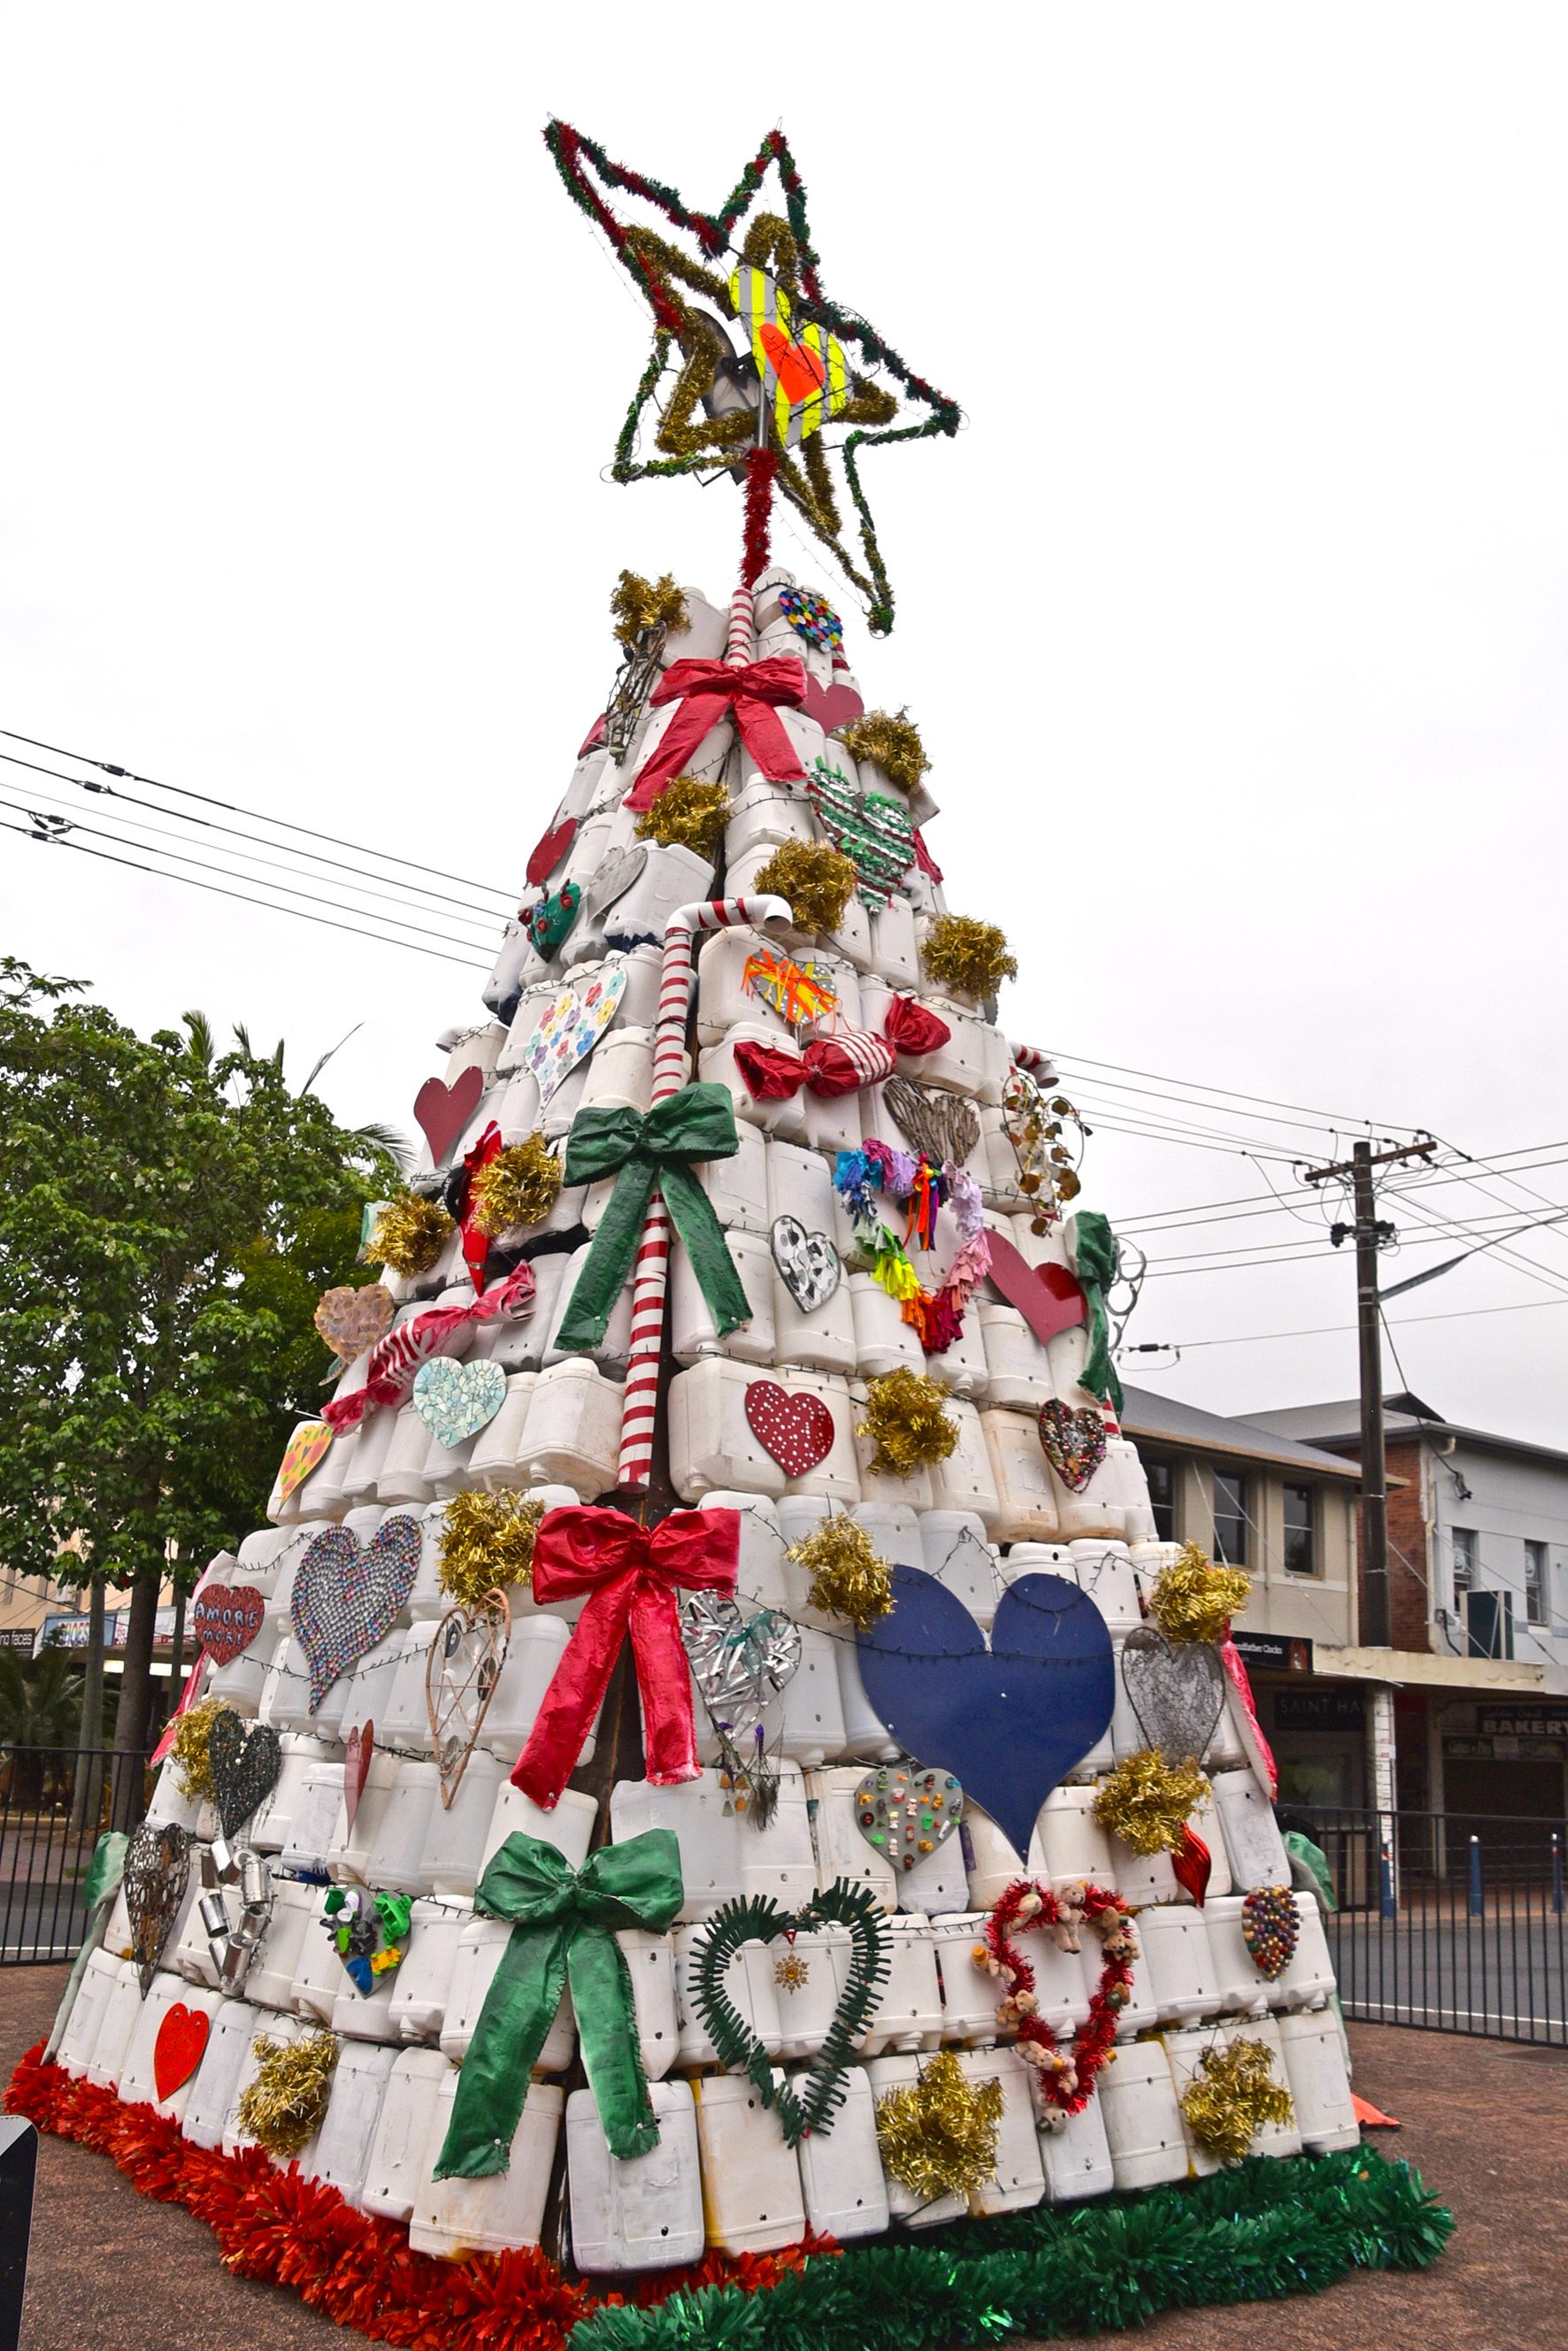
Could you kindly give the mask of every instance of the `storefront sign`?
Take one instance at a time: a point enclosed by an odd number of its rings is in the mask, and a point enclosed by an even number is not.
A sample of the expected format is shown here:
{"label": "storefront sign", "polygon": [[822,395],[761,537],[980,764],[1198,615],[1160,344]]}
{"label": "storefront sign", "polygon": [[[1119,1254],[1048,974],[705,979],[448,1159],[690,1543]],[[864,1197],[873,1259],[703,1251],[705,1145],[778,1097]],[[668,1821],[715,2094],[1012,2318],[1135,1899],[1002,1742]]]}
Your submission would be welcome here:
{"label": "storefront sign", "polygon": [[1274,1701],[1274,1726],[1277,1730],[1336,1731],[1340,1730],[1363,1731],[1365,1726],[1365,1700],[1364,1692],[1344,1687],[1315,1690],[1287,1690],[1277,1693]]}
{"label": "storefront sign", "polygon": [[1559,1761],[1568,1750],[1568,1741],[1562,1738],[1542,1738],[1511,1734],[1490,1736],[1446,1735],[1443,1739],[1444,1758],[1452,1761],[1531,1760]]}
{"label": "storefront sign", "polygon": [[1479,1706],[1476,1728],[1482,1736],[1514,1735],[1536,1738],[1561,1738],[1568,1735],[1568,1715],[1562,1708],[1538,1703]]}
{"label": "storefront sign", "polygon": [[0,1649],[14,1649],[24,1648],[31,1653],[35,1640],[35,1628],[31,1626],[19,1626],[0,1629]]}
{"label": "storefront sign", "polygon": [[1231,1635],[1236,1650],[1249,1668],[1310,1674],[1313,1668],[1313,1646],[1312,1638],[1282,1635],[1238,1629]]}

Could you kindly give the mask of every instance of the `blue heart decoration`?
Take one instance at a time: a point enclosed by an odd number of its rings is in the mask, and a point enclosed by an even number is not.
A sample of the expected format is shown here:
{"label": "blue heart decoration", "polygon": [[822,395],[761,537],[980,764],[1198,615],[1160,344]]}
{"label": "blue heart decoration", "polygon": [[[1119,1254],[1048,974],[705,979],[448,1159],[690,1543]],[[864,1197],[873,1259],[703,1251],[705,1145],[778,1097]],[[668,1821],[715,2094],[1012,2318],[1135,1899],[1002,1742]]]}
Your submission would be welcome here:
{"label": "blue heart decoration", "polygon": [[929,1573],[896,1565],[893,1571],[894,1609],[857,1637],[861,1671],[870,1703],[905,1751],[954,1773],[1026,1859],[1034,1822],[1047,1795],[1097,1742],[1111,1722],[1114,1702],[1114,1656],[1106,1623],[1092,1599],[1061,1575],[1025,1575],[1007,1590],[998,1607],[988,1650],[980,1628],[962,1603]]}

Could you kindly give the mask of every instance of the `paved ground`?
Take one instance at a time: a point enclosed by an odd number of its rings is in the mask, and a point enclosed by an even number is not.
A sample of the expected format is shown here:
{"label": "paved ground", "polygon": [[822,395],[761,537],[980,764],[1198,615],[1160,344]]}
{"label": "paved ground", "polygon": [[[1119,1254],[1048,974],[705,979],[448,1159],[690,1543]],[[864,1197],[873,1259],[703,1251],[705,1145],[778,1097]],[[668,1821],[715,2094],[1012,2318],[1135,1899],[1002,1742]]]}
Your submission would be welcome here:
{"label": "paved ground", "polygon": [[[1316,2298],[1182,2314],[1159,2321],[1132,2343],[1160,2351],[1562,2351],[1568,2341],[1561,2250],[1568,2236],[1568,2170],[1560,2153],[1568,2132],[1568,2053],[1386,2027],[1352,2025],[1359,2089],[1406,2126],[1378,2143],[1410,2158],[1456,2212],[1459,2230],[1447,2256],[1422,2274],[1354,2275]],[[108,2159],[47,2137],[43,2141],[23,2351],[346,2351],[365,2338],[334,2327],[284,2292],[226,2276],[209,2231],[181,2210],[140,2199]],[[0,1977],[0,2073],[47,2030],[66,1971],[53,1967],[6,1970]]]}

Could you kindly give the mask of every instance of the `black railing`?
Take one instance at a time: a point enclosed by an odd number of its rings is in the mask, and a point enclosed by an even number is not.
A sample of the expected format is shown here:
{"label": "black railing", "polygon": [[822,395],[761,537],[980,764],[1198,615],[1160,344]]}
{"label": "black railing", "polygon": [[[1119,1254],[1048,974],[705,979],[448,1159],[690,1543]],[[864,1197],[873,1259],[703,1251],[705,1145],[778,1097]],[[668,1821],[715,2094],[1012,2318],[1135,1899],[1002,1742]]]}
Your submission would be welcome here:
{"label": "black railing", "polygon": [[1568,1996],[1564,1996],[1568,1938],[1564,1876],[1568,1827],[1563,1821],[1502,1816],[1284,1806],[1281,1825],[1302,1831],[1325,1854],[1339,1908],[1327,1916],[1328,1933],[1344,2011],[1351,2018],[1568,2046]]}
{"label": "black railing", "polygon": [[82,1887],[98,1837],[106,1827],[133,1828],[146,1806],[146,1770],[143,1757],[97,1750],[0,1745],[0,1965],[44,1963],[74,1956],[86,1928]]}

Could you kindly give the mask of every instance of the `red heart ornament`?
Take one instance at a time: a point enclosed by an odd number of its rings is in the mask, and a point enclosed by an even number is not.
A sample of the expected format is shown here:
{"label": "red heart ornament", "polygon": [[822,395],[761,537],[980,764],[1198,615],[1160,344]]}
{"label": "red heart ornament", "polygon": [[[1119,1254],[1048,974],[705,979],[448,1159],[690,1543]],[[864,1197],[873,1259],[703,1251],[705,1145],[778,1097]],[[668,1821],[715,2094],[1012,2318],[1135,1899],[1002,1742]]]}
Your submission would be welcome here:
{"label": "red heart ornament", "polygon": [[858,691],[837,681],[824,686],[808,674],[806,685],[800,706],[804,714],[821,725],[826,734],[833,734],[864,716],[864,701]]}
{"label": "red heart ornament", "polygon": [[265,1608],[264,1595],[255,1588],[214,1583],[206,1584],[194,1600],[192,1614],[193,1637],[219,1667],[231,1664],[251,1646],[261,1627]]}
{"label": "red heart ornament", "polygon": [[759,323],[757,333],[789,403],[793,406],[820,392],[826,382],[827,370],[823,357],[809,346],[792,341],[772,320]]}
{"label": "red heart ornament", "polygon": [[345,1753],[343,1790],[346,1822],[351,1834],[374,1750],[373,1720],[369,1720],[350,1729],[344,1740]]}
{"label": "red heart ornament", "polygon": [[1009,1238],[993,1230],[989,1235],[991,1255],[989,1271],[991,1280],[1006,1302],[1020,1312],[1036,1338],[1043,1344],[1063,1331],[1082,1324],[1087,1319],[1087,1301],[1079,1282],[1068,1269],[1051,1261],[1039,1268],[1031,1266]]}
{"label": "red heart ornament", "polygon": [[541,885],[556,869],[571,846],[578,829],[575,819],[566,819],[545,832],[530,855],[526,870],[526,880],[530,888]]}
{"label": "red heart ornament", "polygon": [[833,1443],[834,1426],[831,1412],[822,1399],[811,1394],[789,1393],[773,1382],[759,1380],[748,1384],[744,1399],[747,1424],[766,1451],[792,1479],[804,1475],[826,1458]]}
{"label": "red heart ornament", "polygon": [[436,1078],[428,1079],[421,1088],[413,1104],[413,1114],[425,1136],[434,1163],[441,1163],[468,1123],[485,1089],[485,1075],[476,1065],[465,1070],[450,1086]]}
{"label": "red heart ornament", "polygon": [[165,2012],[156,2035],[153,2056],[155,2088],[160,2103],[189,2081],[199,2067],[210,2034],[210,2020],[206,2013],[176,2001]]}

